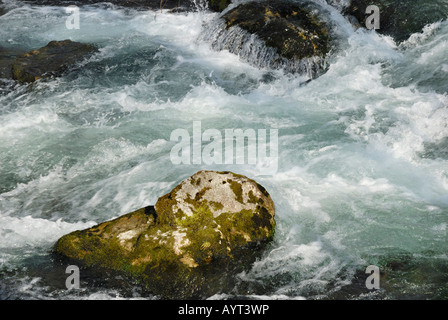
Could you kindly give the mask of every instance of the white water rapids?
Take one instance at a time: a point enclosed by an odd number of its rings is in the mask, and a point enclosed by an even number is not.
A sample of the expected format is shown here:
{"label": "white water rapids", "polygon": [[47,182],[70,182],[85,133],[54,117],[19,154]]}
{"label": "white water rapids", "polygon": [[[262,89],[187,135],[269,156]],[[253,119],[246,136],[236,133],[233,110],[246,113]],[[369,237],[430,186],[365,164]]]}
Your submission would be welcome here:
{"label": "white water rapids", "polygon": [[[218,14],[207,12],[176,13],[120,9],[106,4],[81,7],[80,30],[67,30],[65,7],[23,5],[10,0],[11,11],[0,17],[0,46],[29,50],[45,46],[50,40],[70,40],[97,44],[99,51],[62,77],[36,83],[30,87],[21,85],[0,94],[0,298],[49,298],[53,299],[142,297],[139,291],[130,293],[99,285],[69,293],[51,277],[52,262],[48,251],[59,237],[71,231],[85,228],[153,203],[182,180],[203,169],[230,170],[255,179],[268,190],[276,205],[277,230],[272,244],[250,271],[235,276],[243,291],[224,292],[211,298],[224,298],[238,295],[256,298],[305,298],[420,297],[439,298],[448,296],[447,280],[448,166],[448,22],[442,21],[430,25],[401,45],[373,31],[355,30],[336,9],[328,9],[342,44],[329,57],[327,72],[307,84],[306,78],[254,66],[229,51],[215,51],[203,37]],[[171,132],[179,127],[192,131],[193,121],[201,121],[202,129],[278,129],[278,169],[275,175],[258,176],[254,166],[222,165],[174,165],[170,160]],[[368,293],[345,288],[362,287],[355,275],[363,272],[369,264],[391,269],[390,260],[394,260],[393,281],[383,290]]]}

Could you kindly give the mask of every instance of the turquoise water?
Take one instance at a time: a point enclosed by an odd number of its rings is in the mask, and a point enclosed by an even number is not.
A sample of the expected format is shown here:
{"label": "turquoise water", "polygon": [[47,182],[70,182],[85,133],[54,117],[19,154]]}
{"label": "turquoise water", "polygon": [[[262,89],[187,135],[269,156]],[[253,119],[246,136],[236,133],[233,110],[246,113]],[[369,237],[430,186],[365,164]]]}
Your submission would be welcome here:
{"label": "turquoise water", "polygon": [[[107,5],[81,7],[80,30],[67,30],[65,7],[35,7],[11,1],[12,10],[0,18],[0,47],[29,50],[44,46],[50,41],[67,39],[97,44],[99,51],[62,77],[30,85],[18,85],[0,95],[0,298],[89,299],[150,297],[129,283],[125,288],[100,281],[82,282],[82,289],[75,292],[65,290],[65,269],[52,260],[49,250],[59,237],[71,231],[84,228],[151,204],[181,181],[201,169],[230,170],[255,179],[267,189],[275,202],[277,227],[274,241],[249,271],[235,275],[235,288],[208,298],[243,297],[293,299],[448,298],[447,226],[448,218],[448,56],[448,24],[445,20],[426,26],[424,31],[399,44],[372,31],[354,30],[336,9],[325,6],[336,29],[338,44],[329,58],[327,73],[308,83],[306,77],[258,68],[226,51],[215,52],[204,35],[216,22],[217,14],[208,12],[176,13],[120,9]],[[170,140],[171,133],[180,127],[192,133],[193,121],[200,121],[202,130],[216,129],[222,132],[230,128],[278,130],[278,170],[266,176],[258,166],[230,164],[173,164],[169,154],[176,143]],[[365,289],[365,268],[377,264],[382,274],[380,290]]]}

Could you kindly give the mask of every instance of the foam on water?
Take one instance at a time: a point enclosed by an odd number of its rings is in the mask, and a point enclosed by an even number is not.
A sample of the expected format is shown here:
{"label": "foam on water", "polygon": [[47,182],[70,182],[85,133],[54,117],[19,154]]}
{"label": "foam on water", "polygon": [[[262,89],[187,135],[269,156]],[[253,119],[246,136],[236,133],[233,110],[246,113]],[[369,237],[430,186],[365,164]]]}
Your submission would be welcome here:
{"label": "foam on water", "polygon": [[[277,229],[273,243],[252,269],[237,276],[242,294],[257,299],[333,297],[355,282],[355,274],[391,252],[408,253],[432,266],[446,265],[448,209],[448,159],[443,149],[448,137],[448,100],[441,81],[429,82],[426,71],[445,79],[448,62],[444,50],[448,41],[448,30],[445,20],[427,27],[399,46],[389,37],[379,35],[373,31],[356,30],[333,8],[324,6],[338,30],[341,46],[330,55],[327,73],[305,85],[303,77],[263,68],[256,68],[226,51],[216,52],[201,35],[218,14],[201,12],[180,14],[112,8],[106,5],[84,7],[81,11],[81,30],[72,31],[65,29],[65,8],[21,6],[0,17],[0,45],[30,49],[42,46],[51,40],[69,39],[97,44],[100,52],[79,64],[77,69],[60,78],[34,84],[32,88],[17,86],[14,91],[0,94],[0,248],[0,278],[11,284],[6,295],[54,298],[113,299],[125,296],[113,288],[98,287],[69,293],[34,269],[33,265],[52,267],[48,252],[60,236],[76,229],[81,229],[151,204],[182,180],[200,169],[230,170],[253,177],[269,191],[276,205]],[[260,168],[232,165],[175,165],[170,162],[171,132],[179,127],[192,131],[192,122],[201,120],[202,129],[250,128],[279,129],[278,173],[271,176],[257,176]],[[407,286],[404,278],[401,289],[390,295],[399,297],[419,290]],[[439,278],[428,274],[429,288],[444,287]],[[223,291],[211,299],[225,299],[234,295]],[[367,298],[363,291],[354,298]],[[124,297],[137,297],[137,292]]]}
{"label": "foam on water", "polygon": [[71,223],[65,222],[60,219],[55,221],[27,216],[20,218],[0,215],[0,237],[2,240],[0,244],[0,270],[3,272],[17,269],[24,264],[24,260],[30,258],[34,258],[39,255],[46,256],[48,247],[53,245],[56,240],[63,235],[73,231],[93,226],[96,223],[90,222],[79,222]]}

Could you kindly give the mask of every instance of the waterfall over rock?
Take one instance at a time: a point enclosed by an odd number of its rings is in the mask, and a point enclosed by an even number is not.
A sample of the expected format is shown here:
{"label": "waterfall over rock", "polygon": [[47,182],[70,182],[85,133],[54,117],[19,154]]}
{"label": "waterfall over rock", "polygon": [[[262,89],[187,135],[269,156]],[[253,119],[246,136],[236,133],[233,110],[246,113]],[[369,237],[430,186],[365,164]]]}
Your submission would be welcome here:
{"label": "waterfall over rock", "polygon": [[266,1],[262,2],[251,2],[240,5],[228,11],[212,22],[201,35],[199,40],[210,42],[213,49],[218,51],[225,50],[238,55],[244,60],[258,67],[274,69],[281,69],[289,73],[297,73],[312,78],[317,77],[324,68],[325,57],[330,48],[329,29],[308,5],[274,1]]}

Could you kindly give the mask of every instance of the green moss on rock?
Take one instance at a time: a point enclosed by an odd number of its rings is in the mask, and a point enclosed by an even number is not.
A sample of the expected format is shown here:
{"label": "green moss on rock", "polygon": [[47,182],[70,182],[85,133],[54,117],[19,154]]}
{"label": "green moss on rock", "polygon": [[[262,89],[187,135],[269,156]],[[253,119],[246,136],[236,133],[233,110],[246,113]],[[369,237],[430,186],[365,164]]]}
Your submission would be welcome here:
{"label": "green moss on rock", "polygon": [[[12,72],[12,66],[16,58],[23,53],[9,48],[0,47],[0,78],[11,79],[12,79],[13,75]],[[1,12],[1,7],[0,10]]]}
{"label": "green moss on rock", "polygon": [[68,40],[62,41],[51,41],[46,46],[39,49],[28,52],[17,57],[12,66],[12,73],[13,79],[23,83],[28,82],[33,82],[41,78],[52,76],[59,76],[68,68],[88,55],[96,51],[96,48],[90,44],[85,44]]}
{"label": "green moss on rock", "polygon": [[58,254],[92,267],[99,267],[121,272],[140,279],[148,289],[165,297],[189,297],[202,290],[205,284],[209,289],[208,281],[217,281],[214,277],[223,274],[225,269],[231,267],[240,270],[247,267],[257,255],[257,249],[248,253],[249,248],[260,248],[272,238],[275,225],[274,214],[274,204],[264,188],[261,190],[256,182],[246,177],[228,172],[200,171],[177,186],[169,193],[159,198],[155,207],[147,207],[85,230],[73,232],[59,239],[54,248]]}
{"label": "green moss on rock", "polygon": [[301,59],[315,56],[322,57],[328,53],[330,47],[329,42],[329,32],[327,26],[309,9],[305,5],[282,1],[254,1],[242,4],[226,13],[223,18],[226,22],[228,28],[234,26],[238,26],[252,34],[255,34],[269,46],[276,49],[280,56],[290,59]]}

